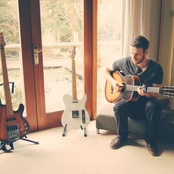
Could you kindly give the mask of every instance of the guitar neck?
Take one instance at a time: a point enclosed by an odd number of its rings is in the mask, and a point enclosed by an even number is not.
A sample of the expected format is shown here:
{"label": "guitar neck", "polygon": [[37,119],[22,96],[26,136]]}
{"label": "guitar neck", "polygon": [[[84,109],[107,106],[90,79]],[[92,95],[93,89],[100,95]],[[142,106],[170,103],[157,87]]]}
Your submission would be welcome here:
{"label": "guitar neck", "polygon": [[72,99],[75,103],[77,100],[77,94],[76,81],[76,74],[75,65],[75,61],[76,60],[72,59]]}
{"label": "guitar neck", "polygon": [[[142,86],[126,85],[126,91],[137,91],[137,88],[142,87]],[[160,92],[160,88],[156,87],[147,87],[147,92],[158,93]]]}
{"label": "guitar neck", "polygon": [[1,46],[1,58],[2,68],[3,76],[4,86],[5,100],[6,104],[7,116],[12,115],[13,115],[13,112],[11,98],[9,84],[8,76],[7,71],[6,63],[5,54],[4,48],[5,47]]}

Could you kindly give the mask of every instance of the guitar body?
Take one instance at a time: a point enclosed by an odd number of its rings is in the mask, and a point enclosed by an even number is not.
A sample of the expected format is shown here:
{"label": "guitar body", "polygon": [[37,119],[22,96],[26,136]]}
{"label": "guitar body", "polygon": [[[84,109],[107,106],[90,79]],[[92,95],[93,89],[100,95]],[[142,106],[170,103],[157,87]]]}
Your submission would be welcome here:
{"label": "guitar body", "polygon": [[77,100],[77,102],[75,102],[73,101],[71,96],[67,94],[65,96],[64,94],[63,100],[65,104],[65,109],[62,116],[61,121],[62,125],[68,129],[73,129],[86,128],[88,125],[90,121],[90,118],[88,113],[85,107],[86,102],[87,98],[86,94],[84,94],[81,100]]}
{"label": "guitar body", "polygon": [[123,76],[118,71],[116,72],[112,72],[111,74],[114,79],[119,82],[123,84],[124,84],[123,88],[121,92],[116,92],[113,87],[113,86],[110,82],[106,81],[105,88],[105,96],[107,101],[111,103],[117,102],[119,98],[120,99],[121,98],[127,101],[137,101],[139,96],[138,92],[134,91],[126,91],[126,85],[131,85],[135,86],[136,85],[140,85],[141,83],[139,77],[131,75]]}
{"label": "guitar body", "polygon": [[6,106],[0,103],[0,141],[7,142],[13,142],[23,137],[27,134],[29,130],[29,126],[28,122],[24,119],[22,115],[24,110],[24,108],[23,104],[20,104],[19,109],[16,111],[14,111],[14,114],[10,116],[7,117]]}

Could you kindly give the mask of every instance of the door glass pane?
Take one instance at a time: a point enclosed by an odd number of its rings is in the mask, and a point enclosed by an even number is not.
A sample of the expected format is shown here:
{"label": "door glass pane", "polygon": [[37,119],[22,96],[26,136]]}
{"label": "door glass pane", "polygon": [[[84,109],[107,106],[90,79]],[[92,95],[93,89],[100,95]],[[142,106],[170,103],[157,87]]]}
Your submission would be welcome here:
{"label": "door glass pane", "polygon": [[42,40],[43,53],[44,75],[45,94],[46,104],[46,113],[65,109],[64,108],[63,97],[66,93],[72,95],[72,90],[71,65],[71,61],[69,57],[70,53],[69,52],[72,45],[76,45],[76,53],[75,60],[77,77],[76,75],[77,93],[77,97],[81,99],[83,92],[83,61],[82,24],[83,15],[82,11],[83,7],[82,0],[63,0],[59,1],[51,0],[40,0],[41,16]]}
{"label": "door glass pane", "polygon": [[[13,109],[13,110],[17,110],[19,106],[20,103],[23,103],[25,106],[24,101],[23,78],[22,73],[22,67],[20,49],[21,49],[20,42],[19,32],[18,9],[18,0],[1,0],[0,3],[0,32],[2,32],[6,43],[5,50],[6,61],[7,65],[8,75],[9,82],[15,82],[14,83],[14,93],[12,93],[11,94]],[[3,84],[0,87],[0,97],[2,104],[6,104],[5,101]],[[3,79],[1,61],[0,62],[0,84],[4,83],[3,82]],[[10,91],[12,92],[12,84],[10,83]],[[25,115],[25,111],[24,114],[22,115]]]}
{"label": "door glass pane", "polygon": [[100,0],[102,1],[98,1],[98,64],[98,68],[97,73],[98,71],[97,86],[98,84],[97,91],[97,107],[98,111],[101,109],[104,104],[108,103],[105,98],[104,92],[105,86],[105,80],[102,75],[101,71],[101,67],[102,68],[108,64],[112,64],[115,60],[121,58],[121,38],[122,32],[121,34],[122,24],[122,0]]}

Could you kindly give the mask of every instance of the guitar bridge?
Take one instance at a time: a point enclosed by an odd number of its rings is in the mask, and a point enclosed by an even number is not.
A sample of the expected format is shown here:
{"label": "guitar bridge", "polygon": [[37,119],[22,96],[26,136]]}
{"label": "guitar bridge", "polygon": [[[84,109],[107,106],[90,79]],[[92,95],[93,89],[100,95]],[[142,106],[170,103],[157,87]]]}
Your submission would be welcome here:
{"label": "guitar bridge", "polygon": [[19,136],[18,125],[16,124],[12,124],[14,125],[8,125],[6,126],[7,136],[7,140],[10,141],[15,141],[19,139],[20,137]]}

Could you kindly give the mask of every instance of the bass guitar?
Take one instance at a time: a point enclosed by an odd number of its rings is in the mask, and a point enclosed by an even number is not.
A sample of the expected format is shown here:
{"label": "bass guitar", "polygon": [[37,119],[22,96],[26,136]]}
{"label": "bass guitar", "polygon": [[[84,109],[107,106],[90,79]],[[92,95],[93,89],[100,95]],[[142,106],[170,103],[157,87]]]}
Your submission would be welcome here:
{"label": "bass guitar", "polygon": [[117,72],[112,72],[111,75],[115,80],[123,84],[123,86],[121,92],[116,92],[114,89],[112,84],[108,81],[106,81],[105,88],[105,96],[107,101],[111,103],[117,102],[121,98],[127,101],[137,101],[139,96],[138,91],[137,93],[137,88],[141,87],[145,92],[159,93],[166,96],[173,97],[174,97],[174,86],[165,86],[160,88],[158,87],[145,87],[141,86],[141,81],[139,77],[138,76],[130,75],[122,76],[120,72],[116,71]]}
{"label": "bass guitar", "polygon": [[78,128],[84,129],[84,136],[87,136],[86,132],[86,128],[88,125],[90,121],[90,118],[88,113],[85,107],[86,102],[87,98],[86,94],[84,94],[81,100],[78,100],[77,97],[76,79],[75,60],[75,55],[76,53],[75,46],[73,46],[71,47],[70,56],[72,64],[72,98],[69,94],[65,94],[63,97],[63,100],[65,105],[65,109],[62,116],[61,121],[61,122],[64,127],[64,131],[62,135],[63,136],[65,136],[66,128],[69,129],[80,129]]}
{"label": "bass guitar", "polygon": [[5,99],[6,105],[2,105],[0,102],[0,140],[2,145],[2,142],[8,144],[13,142],[23,137],[27,134],[29,130],[29,126],[28,122],[24,119],[22,115],[24,108],[23,104],[20,104],[19,108],[17,111],[13,111],[9,85],[7,69],[6,63],[5,54],[4,48],[6,44],[2,33],[0,33],[0,42],[1,56],[2,68],[3,76],[3,80]]}

